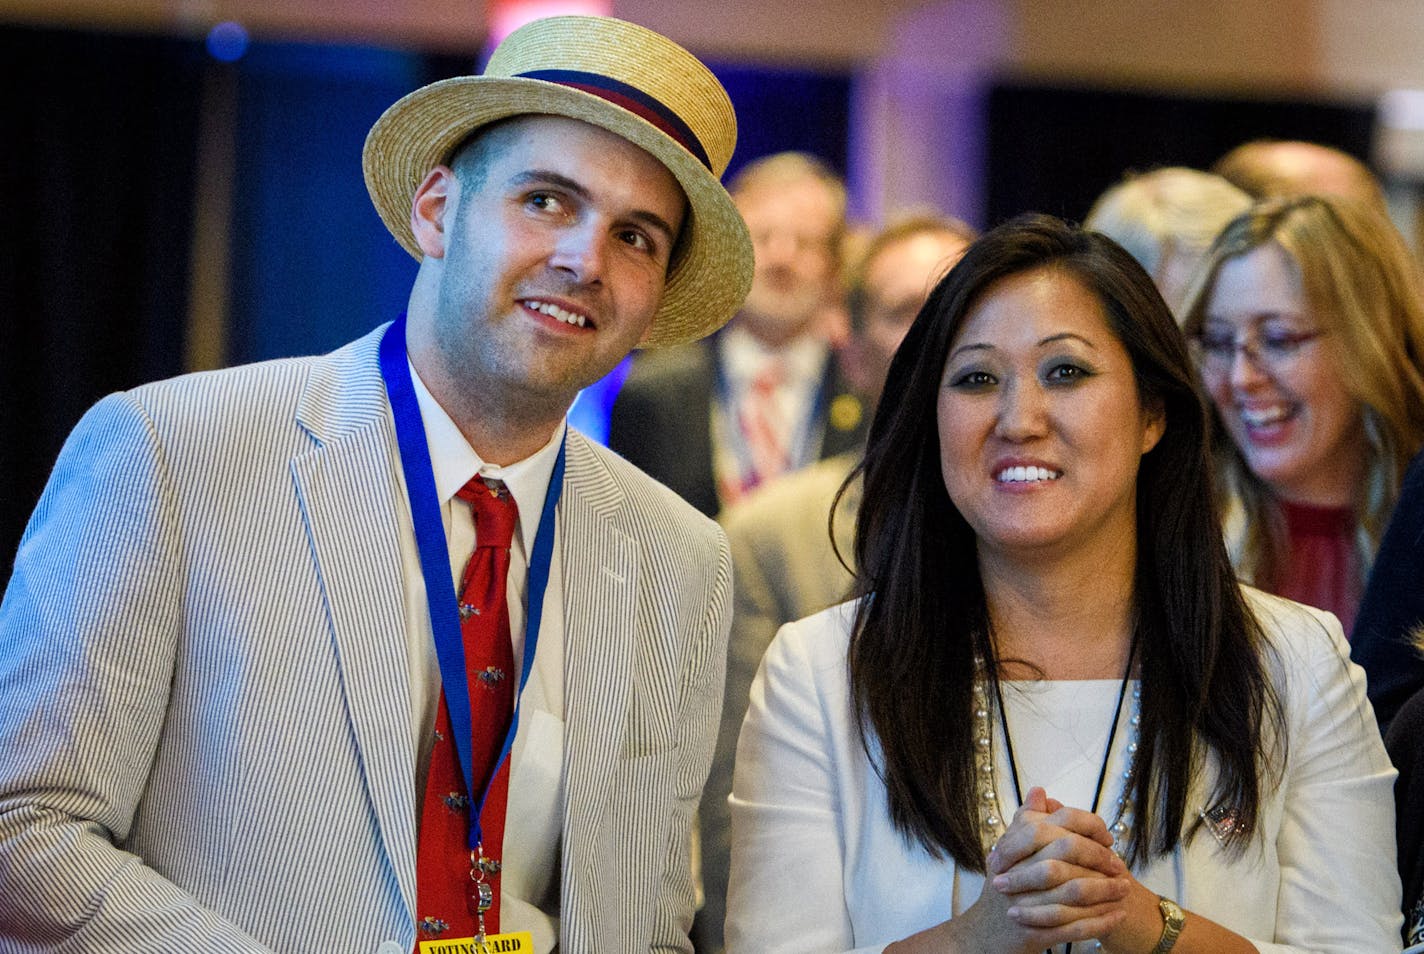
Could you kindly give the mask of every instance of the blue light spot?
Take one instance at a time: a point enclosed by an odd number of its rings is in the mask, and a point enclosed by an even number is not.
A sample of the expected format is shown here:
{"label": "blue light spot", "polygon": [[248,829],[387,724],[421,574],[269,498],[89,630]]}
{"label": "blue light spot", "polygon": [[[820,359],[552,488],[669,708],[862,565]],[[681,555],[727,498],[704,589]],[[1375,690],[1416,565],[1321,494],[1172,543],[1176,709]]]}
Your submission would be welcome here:
{"label": "blue light spot", "polygon": [[210,31],[207,37],[206,46],[209,53],[214,59],[224,62],[233,62],[241,58],[247,50],[249,43],[248,33],[239,23],[227,21],[215,25]]}

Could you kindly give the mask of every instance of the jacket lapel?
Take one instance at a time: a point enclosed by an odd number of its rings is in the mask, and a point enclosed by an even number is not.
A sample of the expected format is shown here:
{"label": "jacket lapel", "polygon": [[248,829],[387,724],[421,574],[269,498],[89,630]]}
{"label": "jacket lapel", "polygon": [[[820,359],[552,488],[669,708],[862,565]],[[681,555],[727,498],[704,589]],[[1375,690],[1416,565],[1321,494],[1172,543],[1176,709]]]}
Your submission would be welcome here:
{"label": "jacket lapel", "polygon": [[617,526],[616,517],[625,500],[582,436],[570,430],[565,489],[559,512],[565,622],[565,747],[563,776],[566,783],[562,904],[563,950],[598,950],[597,938],[582,934],[607,916],[596,911],[597,865],[608,860],[594,857],[599,826],[609,824],[603,810],[610,782],[619,764],[635,654],[634,641],[635,599],[638,569],[636,544]]}
{"label": "jacket lapel", "polygon": [[833,352],[828,357],[817,399],[817,405],[824,418],[818,422],[823,435],[818,458],[823,459],[862,449],[866,439],[873,409],[866,406],[841,373],[839,361]]}
{"label": "jacket lapel", "polygon": [[402,561],[398,541],[411,532],[384,386],[377,367],[376,348],[383,328],[317,363],[297,409],[297,420],[312,436],[317,446],[293,460],[292,471],[324,599],[341,676],[345,704],[362,765],[364,786],[379,827],[382,844],[408,909],[413,912],[415,899],[415,747],[411,736]]}

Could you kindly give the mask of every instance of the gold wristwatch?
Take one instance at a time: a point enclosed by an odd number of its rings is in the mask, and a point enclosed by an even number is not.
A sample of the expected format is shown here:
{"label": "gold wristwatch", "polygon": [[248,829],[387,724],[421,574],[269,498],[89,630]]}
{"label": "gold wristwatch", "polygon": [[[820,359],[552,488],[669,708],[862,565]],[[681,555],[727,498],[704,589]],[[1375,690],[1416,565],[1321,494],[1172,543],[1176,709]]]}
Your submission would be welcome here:
{"label": "gold wristwatch", "polygon": [[1181,933],[1185,924],[1186,915],[1183,909],[1173,901],[1163,896],[1159,896],[1159,908],[1164,922],[1163,931],[1156,945],[1148,954],[1166,954],[1173,948]]}

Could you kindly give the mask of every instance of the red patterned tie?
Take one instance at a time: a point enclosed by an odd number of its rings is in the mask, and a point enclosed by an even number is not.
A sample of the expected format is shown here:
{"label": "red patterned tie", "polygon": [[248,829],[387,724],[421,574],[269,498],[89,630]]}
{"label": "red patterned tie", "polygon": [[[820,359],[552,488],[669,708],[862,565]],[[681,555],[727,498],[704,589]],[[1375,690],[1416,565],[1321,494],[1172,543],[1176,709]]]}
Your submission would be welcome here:
{"label": "red patterned tie", "polygon": [[783,472],[789,465],[785,420],[778,402],[777,393],[788,375],[782,358],[771,358],[763,367],[752,381],[739,413],[739,422],[751,465],[749,473],[745,473],[738,497]]}
{"label": "red patterned tie", "polygon": [[467,817],[495,766],[511,721],[515,692],[514,667],[506,592],[511,540],[518,514],[515,503],[501,483],[492,487],[477,475],[456,494],[471,505],[477,544],[465,570],[459,604],[471,710],[473,799],[467,791],[453,740],[445,693],[441,692],[421,820],[417,868],[417,939],[475,936],[477,926],[480,879],[491,888],[492,905],[485,914],[485,931],[498,933],[500,872],[508,788],[509,759],[505,759],[491,785],[481,817],[484,863],[477,866],[468,845]]}

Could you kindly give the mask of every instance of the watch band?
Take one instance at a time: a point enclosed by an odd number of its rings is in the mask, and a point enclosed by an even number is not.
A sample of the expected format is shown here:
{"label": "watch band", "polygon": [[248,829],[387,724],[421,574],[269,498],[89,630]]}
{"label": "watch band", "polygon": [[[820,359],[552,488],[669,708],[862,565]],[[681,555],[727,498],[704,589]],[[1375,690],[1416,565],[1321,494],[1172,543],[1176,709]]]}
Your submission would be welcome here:
{"label": "watch band", "polygon": [[1163,931],[1156,945],[1148,954],[1166,954],[1173,948],[1185,925],[1186,915],[1183,909],[1173,901],[1163,896],[1159,896],[1159,909],[1163,918]]}

